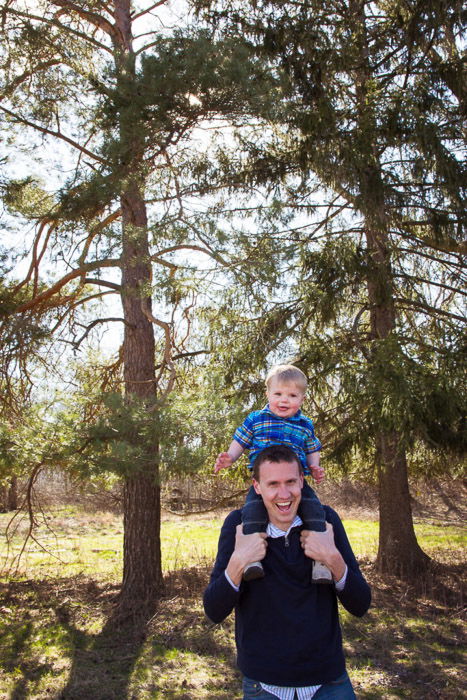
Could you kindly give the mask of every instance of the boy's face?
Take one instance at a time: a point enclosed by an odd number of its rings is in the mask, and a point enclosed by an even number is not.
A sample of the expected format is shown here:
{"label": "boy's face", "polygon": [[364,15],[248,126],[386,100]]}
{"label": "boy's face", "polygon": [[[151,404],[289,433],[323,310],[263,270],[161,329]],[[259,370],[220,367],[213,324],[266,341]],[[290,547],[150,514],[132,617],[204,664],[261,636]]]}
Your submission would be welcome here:
{"label": "boy's face", "polygon": [[278,379],[272,378],[266,391],[270,410],[276,415],[283,418],[287,418],[293,416],[300,408],[303,402],[305,394],[294,382],[282,382]]}

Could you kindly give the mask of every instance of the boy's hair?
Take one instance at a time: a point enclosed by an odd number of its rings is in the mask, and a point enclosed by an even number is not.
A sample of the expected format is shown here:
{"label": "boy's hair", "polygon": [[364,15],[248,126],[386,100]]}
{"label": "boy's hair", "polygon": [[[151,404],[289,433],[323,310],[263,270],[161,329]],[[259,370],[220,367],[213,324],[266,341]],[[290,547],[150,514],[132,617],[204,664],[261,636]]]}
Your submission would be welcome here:
{"label": "boy's hair", "polygon": [[307,377],[300,369],[292,365],[285,364],[275,366],[268,372],[265,383],[268,389],[272,379],[275,379],[283,383],[292,383],[297,384],[304,393],[305,393],[307,386]]}
{"label": "boy's hair", "polygon": [[252,469],[252,477],[257,481],[259,481],[261,464],[267,461],[275,463],[285,462],[291,464],[296,463],[300,474],[303,474],[303,467],[298,457],[292,448],[285,445],[280,444],[276,445],[270,445],[257,454],[253,462]]}

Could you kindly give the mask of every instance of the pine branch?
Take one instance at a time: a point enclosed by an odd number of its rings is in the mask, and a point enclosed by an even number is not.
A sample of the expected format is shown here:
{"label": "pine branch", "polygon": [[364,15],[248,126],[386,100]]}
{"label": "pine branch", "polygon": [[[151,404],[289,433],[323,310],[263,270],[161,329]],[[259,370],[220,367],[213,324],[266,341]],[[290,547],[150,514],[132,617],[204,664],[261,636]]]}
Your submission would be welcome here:
{"label": "pine branch", "polygon": [[98,41],[88,34],[85,33],[68,26],[65,26],[60,22],[54,19],[52,20],[45,17],[35,15],[29,12],[22,12],[8,7],[7,12],[16,17],[20,17],[25,19],[28,21],[34,20],[47,25],[53,26],[59,29],[72,34],[82,40],[93,45],[99,50],[103,50],[113,55],[112,49]]}
{"label": "pine branch", "polygon": [[19,76],[18,76],[10,83],[6,87],[4,91],[0,96],[0,100],[9,97],[20,85],[26,81],[31,78],[39,72],[55,66],[60,65],[61,62],[57,60],[52,60],[41,63],[37,63],[32,70],[26,71]]}
{"label": "pine branch", "polygon": [[96,13],[89,10],[84,9],[70,0],[49,0],[50,4],[61,7],[66,14],[76,14],[80,17],[104,32],[114,40],[116,40],[118,36],[116,28],[106,19],[99,14]]}
{"label": "pine branch", "polygon": [[434,307],[424,302],[411,300],[401,297],[395,297],[394,301],[398,304],[407,307],[414,308],[427,313],[433,317],[442,316],[465,323],[465,317]]}

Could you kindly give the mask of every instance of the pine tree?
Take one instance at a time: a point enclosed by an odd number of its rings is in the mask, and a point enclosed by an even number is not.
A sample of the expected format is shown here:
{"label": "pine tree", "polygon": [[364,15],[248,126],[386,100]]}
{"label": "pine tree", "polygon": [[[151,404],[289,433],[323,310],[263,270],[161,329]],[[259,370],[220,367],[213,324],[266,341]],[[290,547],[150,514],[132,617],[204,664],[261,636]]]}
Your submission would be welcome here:
{"label": "pine tree", "polygon": [[[282,266],[290,271],[290,246],[294,246],[299,280],[291,273],[289,297],[274,307],[266,307],[256,333],[249,323],[249,349],[256,344],[255,362],[280,348],[280,338],[296,341],[295,359],[311,376],[316,398],[327,396],[334,426],[334,454],[338,459],[363,457],[376,463],[380,497],[379,569],[412,577],[429,563],[414,535],[408,480],[407,454],[418,439],[435,449],[461,449],[463,391],[459,377],[462,342],[462,256],[465,221],[465,170],[461,157],[463,145],[462,112],[465,107],[465,79],[460,58],[461,13],[459,3],[378,3],[350,0],[341,3],[264,1],[249,4],[200,2],[198,7],[219,32],[245,38],[280,77],[281,89],[274,112],[257,114],[276,129],[265,146],[265,134],[242,145],[248,154],[243,165],[246,182],[272,183],[282,195],[282,208],[303,213],[294,231],[289,232],[289,263]],[[316,187],[322,187],[322,201],[316,195]],[[326,216],[317,215],[325,206]]]}
{"label": "pine tree", "polygon": [[[22,161],[26,174],[15,177],[6,163],[3,190],[10,212],[17,217],[12,225],[21,241],[27,241],[28,226],[35,225],[28,272],[15,288],[16,301],[7,313],[10,320],[50,315],[53,333],[78,347],[94,327],[106,322],[120,322],[124,329],[122,365],[128,415],[140,415],[142,407],[157,427],[157,409],[175,385],[175,357],[185,354],[184,331],[178,339],[175,328],[179,318],[188,328],[197,284],[184,280],[181,261],[191,252],[217,260],[216,241],[203,238],[203,227],[193,226],[185,209],[185,198],[197,194],[196,183],[190,178],[188,138],[197,124],[217,114],[236,116],[240,75],[250,70],[228,43],[216,47],[205,34],[178,30],[157,34],[152,13],[166,3],[86,0],[61,0],[25,2],[8,1],[1,4],[2,31],[0,105],[1,126],[10,146],[8,153]],[[124,489],[124,565],[120,604],[122,616],[151,608],[161,589],[159,444],[156,431],[147,431],[148,438],[143,443],[137,424],[127,427],[125,440],[143,456],[126,474]],[[120,295],[122,316],[87,318],[81,310],[109,294]],[[52,164],[48,172],[20,154],[47,155],[54,148],[61,171]],[[152,309],[153,296],[167,316]]]}

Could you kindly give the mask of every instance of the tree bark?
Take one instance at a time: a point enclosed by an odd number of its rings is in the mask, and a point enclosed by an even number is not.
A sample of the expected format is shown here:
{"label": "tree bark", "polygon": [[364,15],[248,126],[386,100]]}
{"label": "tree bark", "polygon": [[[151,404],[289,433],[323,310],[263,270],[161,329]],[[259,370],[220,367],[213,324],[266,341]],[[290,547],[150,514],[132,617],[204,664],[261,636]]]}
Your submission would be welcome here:
{"label": "tree bark", "polygon": [[[126,399],[131,402],[133,398],[145,402],[148,411],[155,411],[155,347],[153,326],[143,311],[143,303],[150,309],[151,266],[149,260],[148,235],[145,203],[137,184],[133,181],[122,197],[122,218],[123,236],[122,259],[122,300],[125,322],[123,356]],[[156,442],[144,446],[147,451],[147,468],[126,478],[124,486],[124,559],[123,580],[119,603],[122,614],[150,611],[161,590],[162,580],[160,541],[160,488],[158,466],[158,446]]]}
{"label": "tree bark", "polygon": [[408,481],[406,455],[398,446],[398,437],[396,433],[381,433],[379,437],[379,453],[381,458],[378,465],[379,481],[379,502],[380,518],[379,545],[377,559],[377,567],[380,572],[392,574],[404,579],[413,580],[416,575],[424,572],[429,564],[430,558],[421,550],[414,531]]}
{"label": "tree bark", "polygon": [[7,485],[1,487],[0,492],[0,512],[10,512],[18,509],[17,482],[17,477],[13,476]]}
{"label": "tree bark", "polygon": [[[154,412],[156,393],[154,328],[144,309],[151,311],[151,286],[152,272],[150,258],[146,204],[144,198],[144,177],[139,173],[144,153],[144,136],[132,110],[132,91],[136,89],[135,56],[132,48],[131,19],[131,3],[127,0],[117,0],[115,4],[115,22],[119,31],[120,45],[116,53],[117,83],[123,106],[120,113],[120,138],[123,163],[121,204],[122,218],[122,303],[125,322],[123,352],[125,395],[128,402],[136,401],[145,404],[147,412]],[[160,490],[157,440],[145,443],[145,467],[127,477],[124,486],[124,547],[123,578],[119,601],[119,616],[125,617],[151,614],[162,587],[162,577],[160,539]],[[131,439],[138,441],[137,430]]]}

